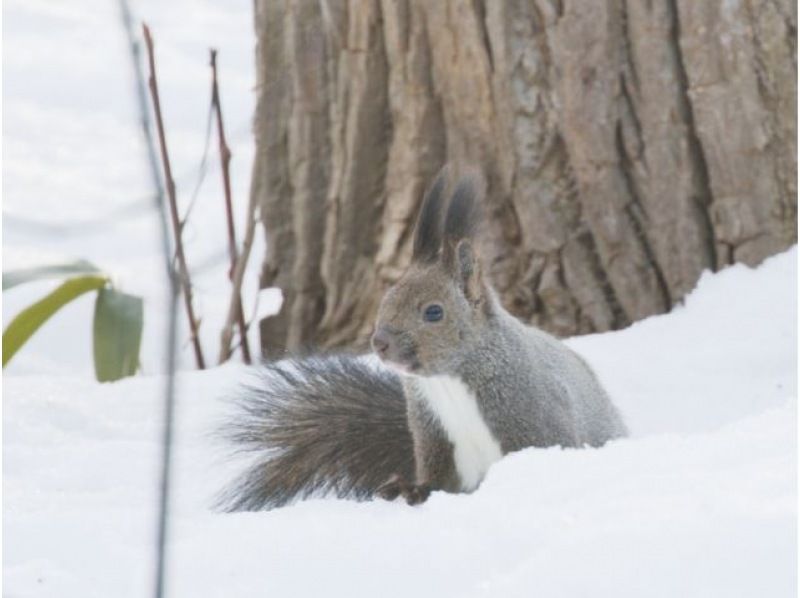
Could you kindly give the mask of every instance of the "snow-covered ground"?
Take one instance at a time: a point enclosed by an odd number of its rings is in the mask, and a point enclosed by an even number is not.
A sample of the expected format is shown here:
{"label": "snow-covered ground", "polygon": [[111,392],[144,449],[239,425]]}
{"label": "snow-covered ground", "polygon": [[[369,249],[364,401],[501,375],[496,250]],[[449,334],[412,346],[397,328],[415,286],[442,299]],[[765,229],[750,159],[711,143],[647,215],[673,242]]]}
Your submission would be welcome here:
{"label": "snow-covered ground", "polygon": [[[621,331],[570,340],[597,370],[632,427],[632,437],[596,450],[525,450],[495,464],[480,489],[470,496],[436,493],[423,505],[317,499],[271,512],[218,515],[209,508],[216,491],[238,470],[212,432],[225,413],[223,397],[248,375],[243,365],[181,375],[169,589],[172,596],[678,596],[795,596],[796,584],[796,321],[797,252],[795,248],[752,271],[740,265],[704,278],[684,306]],[[98,385],[86,377],[16,376],[4,380],[4,491],[5,593],[10,596],[145,596],[151,583],[159,404],[162,378],[144,376],[111,385]]]}
{"label": "snow-covered ground", "polygon": [[[397,503],[356,503],[322,498],[268,513],[222,515],[209,509],[214,495],[238,470],[212,432],[225,415],[224,398],[248,373],[236,364],[200,373],[185,371],[180,375],[169,591],[171,596],[794,596],[796,587],[797,250],[791,250],[754,271],[738,266],[704,278],[683,307],[620,332],[573,339],[569,343],[592,363],[627,418],[633,435],[599,450],[528,450],[495,464],[481,488],[470,496],[436,494],[416,509]],[[89,296],[55,316],[12,361],[3,378],[4,596],[139,597],[151,592],[162,380],[158,375],[163,323],[163,277],[154,217],[146,204],[150,192],[126,46],[115,1],[95,0],[67,3],[44,0],[6,0],[3,4],[3,268],[67,257],[87,258],[113,273],[122,289],[145,297],[144,375],[108,386],[92,382]],[[144,0],[131,2],[136,15],[149,21],[156,40],[162,96],[181,205],[186,206],[195,186],[205,133],[208,96],[207,46],[218,47],[223,106],[233,153],[233,185],[240,232],[253,152],[250,125],[254,87],[251,0]],[[189,261],[193,268],[204,343],[212,358],[228,295],[220,182],[213,137],[208,172],[187,231]],[[56,283],[46,282],[4,292],[3,321]],[[253,308],[258,267],[256,260],[246,282],[246,312]],[[184,346],[183,365],[191,368],[191,352]]]}

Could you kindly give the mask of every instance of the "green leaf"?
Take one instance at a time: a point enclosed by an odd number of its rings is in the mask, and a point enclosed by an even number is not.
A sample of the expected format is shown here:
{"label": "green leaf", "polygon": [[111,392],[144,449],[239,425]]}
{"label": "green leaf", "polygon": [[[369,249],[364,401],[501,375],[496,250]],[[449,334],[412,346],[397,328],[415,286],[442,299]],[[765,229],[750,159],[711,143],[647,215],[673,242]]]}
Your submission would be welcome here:
{"label": "green leaf", "polygon": [[93,329],[94,343],[93,347],[96,378],[101,382],[113,381],[135,374],[139,366],[139,355],[143,324],[143,303],[141,298],[103,287],[98,293],[95,305]]}
{"label": "green leaf", "polygon": [[4,331],[2,340],[3,348],[3,367],[42,324],[48,320],[53,314],[66,304],[84,293],[101,288],[107,283],[107,278],[103,276],[84,276],[71,279],[66,281],[45,297],[22,311],[15,317]]}
{"label": "green leaf", "polygon": [[49,278],[58,278],[66,275],[83,274],[100,274],[100,270],[95,266],[89,262],[84,260],[79,260],[72,262],[67,262],[59,264],[53,264],[4,272],[2,276],[2,289],[5,290],[26,282]]}

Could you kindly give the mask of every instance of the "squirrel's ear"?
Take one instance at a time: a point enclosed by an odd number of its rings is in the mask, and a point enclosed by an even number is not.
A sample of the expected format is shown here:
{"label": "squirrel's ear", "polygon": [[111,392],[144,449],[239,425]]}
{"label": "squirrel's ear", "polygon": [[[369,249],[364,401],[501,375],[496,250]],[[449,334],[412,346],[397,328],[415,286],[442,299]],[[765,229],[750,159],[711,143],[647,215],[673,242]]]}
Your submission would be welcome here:
{"label": "squirrel's ear", "polygon": [[460,240],[473,238],[480,220],[480,196],[483,192],[483,179],[475,171],[464,177],[458,182],[449,204],[444,225],[444,234],[447,241],[454,247]]}
{"label": "squirrel's ear", "polygon": [[481,277],[480,266],[471,241],[474,237],[480,220],[480,197],[483,193],[484,185],[481,176],[474,171],[462,178],[457,185],[450,201],[444,223],[444,238],[442,256],[444,265],[456,278],[468,300],[477,302],[483,295],[483,285]]}
{"label": "squirrel's ear", "polygon": [[480,263],[473,246],[469,240],[465,239],[459,241],[454,250],[454,259],[452,263],[454,267],[454,273],[459,284],[467,300],[474,304],[478,304],[482,299],[484,295],[484,290]]}
{"label": "squirrel's ear", "polygon": [[413,241],[412,260],[418,262],[431,262],[436,260],[442,241],[442,212],[443,196],[447,181],[448,167],[444,165],[425,194],[415,228]]}

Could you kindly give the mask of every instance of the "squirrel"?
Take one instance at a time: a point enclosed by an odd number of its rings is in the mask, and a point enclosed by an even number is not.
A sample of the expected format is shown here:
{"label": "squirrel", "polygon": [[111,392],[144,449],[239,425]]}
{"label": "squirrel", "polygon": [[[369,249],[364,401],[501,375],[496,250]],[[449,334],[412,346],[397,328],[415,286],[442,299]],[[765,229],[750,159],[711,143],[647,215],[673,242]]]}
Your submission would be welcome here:
{"label": "squirrel", "polygon": [[269,509],[323,493],[356,500],[403,497],[410,505],[425,502],[431,491],[472,492],[481,482],[490,466],[507,454],[529,447],[596,447],[628,434],[623,420],[588,364],[560,340],[536,328],[523,324],[506,311],[486,279],[474,246],[484,185],[477,175],[462,176],[448,195],[448,168],[444,167],[426,191],[413,235],[411,263],[404,275],[384,294],[371,341],[377,359],[354,355],[311,356],[263,364],[260,384],[247,386],[237,401],[242,409],[226,426],[227,436],[243,450],[255,452],[255,458],[243,475],[221,494],[219,505],[230,511]]}

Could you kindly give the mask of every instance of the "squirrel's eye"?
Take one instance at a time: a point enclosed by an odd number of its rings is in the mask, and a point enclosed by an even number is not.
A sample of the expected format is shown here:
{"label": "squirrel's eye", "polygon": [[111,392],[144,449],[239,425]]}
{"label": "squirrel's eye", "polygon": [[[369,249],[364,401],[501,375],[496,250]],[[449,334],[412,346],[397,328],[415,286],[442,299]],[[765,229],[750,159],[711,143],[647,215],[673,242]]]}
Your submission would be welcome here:
{"label": "squirrel's eye", "polygon": [[428,322],[435,322],[440,321],[443,317],[444,311],[441,305],[436,304],[432,304],[425,308],[424,313],[424,320]]}

